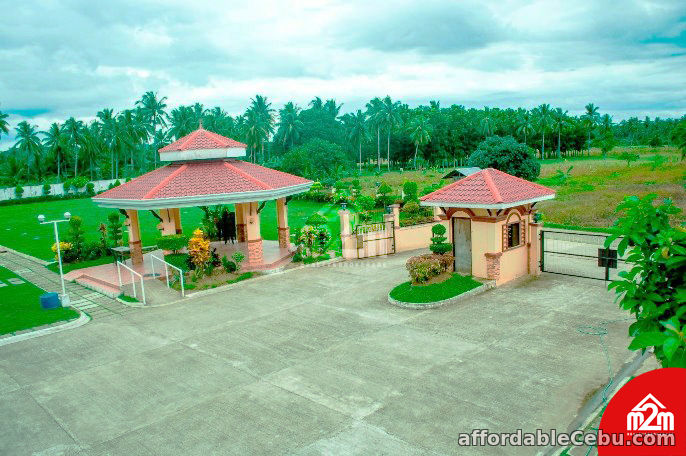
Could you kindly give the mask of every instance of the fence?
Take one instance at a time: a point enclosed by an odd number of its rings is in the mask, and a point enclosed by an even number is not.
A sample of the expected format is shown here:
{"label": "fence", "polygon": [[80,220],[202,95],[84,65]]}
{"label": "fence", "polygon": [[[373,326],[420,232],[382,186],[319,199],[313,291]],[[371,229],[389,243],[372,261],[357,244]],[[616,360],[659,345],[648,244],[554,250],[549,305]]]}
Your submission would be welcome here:
{"label": "fence", "polygon": [[[24,192],[21,199],[35,197],[43,196],[43,185],[33,185],[31,186],[23,186]],[[0,201],[15,199],[18,199],[15,194],[15,187],[0,188]],[[94,191],[99,192],[108,189],[108,186],[117,180],[97,180],[92,182],[94,185]],[[55,184],[50,184],[50,195],[59,196],[65,195],[64,187],[62,183],[57,183]],[[78,193],[85,193],[85,186],[84,188],[76,192]]]}
{"label": "fence", "polygon": [[179,272],[181,291],[181,296],[185,297],[184,275],[182,270],[179,268],[152,254],[151,255],[151,265],[152,273],[153,277],[156,277],[155,268],[154,264],[156,260],[164,264],[164,270],[167,288],[171,288],[169,277],[169,268],[173,268]]}

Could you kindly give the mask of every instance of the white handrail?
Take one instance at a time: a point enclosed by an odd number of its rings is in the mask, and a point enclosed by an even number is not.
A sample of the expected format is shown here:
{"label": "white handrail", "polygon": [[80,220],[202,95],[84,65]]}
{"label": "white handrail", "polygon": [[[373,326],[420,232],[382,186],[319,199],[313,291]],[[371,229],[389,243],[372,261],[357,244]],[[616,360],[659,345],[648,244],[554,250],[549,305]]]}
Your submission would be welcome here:
{"label": "white handrail", "polygon": [[185,297],[184,276],[182,269],[158,257],[153,254],[150,254],[151,260],[151,266],[153,277],[155,277],[154,259],[163,263],[165,268],[165,272],[166,284],[168,288],[171,288],[169,282],[169,276],[168,267],[175,269],[179,272],[181,289],[181,293],[182,297]]}
{"label": "white handrail", "polygon": [[143,277],[142,275],[125,264],[117,260],[117,268],[120,290],[123,285],[122,281],[121,276],[120,266],[122,266],[128,270],[131,274],[131,280],[133,291],[133,297],[137,299],[136,288],[135,282],[133,277],[136,276],[140,279],[141,287],[142,302],[145,306],[146,302],[144,284]]}

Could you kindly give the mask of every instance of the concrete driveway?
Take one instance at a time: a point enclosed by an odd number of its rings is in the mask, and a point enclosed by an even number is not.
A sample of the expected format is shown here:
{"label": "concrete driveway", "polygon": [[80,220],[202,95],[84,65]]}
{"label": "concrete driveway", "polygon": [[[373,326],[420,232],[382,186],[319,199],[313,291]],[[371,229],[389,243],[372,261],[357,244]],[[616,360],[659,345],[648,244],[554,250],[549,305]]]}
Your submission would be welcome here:
{"label": "concrete driveway", "polygon": [[[587,396],[608,381],[606,362],[597,336],[580,334],[577,327],[627,317],[612,301],[602,282],[550,275],[505,286],[446,308],[422,311],[399,309],[386,304],[386,294],[393,285],[405,279],[405,254],[386,259],[371,259],[297,271],[250,281],[232,289],[177,304],[98,319],[78,329],[0,347],[0,454],[86,454],[90,455],[323,454],[534,454],[533,448],[458,448],[458,433],[482,427],[495,431],[550,429],[566,430]],[[607,341],[614,371],[634,355],[626,349],[628,320],[609,323]]]}

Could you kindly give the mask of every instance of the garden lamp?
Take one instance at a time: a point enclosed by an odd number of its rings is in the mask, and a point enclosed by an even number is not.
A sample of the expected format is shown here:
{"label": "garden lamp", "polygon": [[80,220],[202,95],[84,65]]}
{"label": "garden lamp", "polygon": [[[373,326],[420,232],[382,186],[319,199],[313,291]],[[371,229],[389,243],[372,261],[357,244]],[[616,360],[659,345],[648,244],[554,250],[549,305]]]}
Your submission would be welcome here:
{"label": "garden lamp", "polygon": [[63,307],[69,306],[70,301],[66,291],[62,263],[61,252],[58,229],[57,224],[61,222],[67,222],[71,218],[71,214],[65,211],[63,220],[46,221],[46,217],[42,214],[38,215],[38,220],[40,224],[53,224],[58,262],[61,282],[62,292],[61,298]]}

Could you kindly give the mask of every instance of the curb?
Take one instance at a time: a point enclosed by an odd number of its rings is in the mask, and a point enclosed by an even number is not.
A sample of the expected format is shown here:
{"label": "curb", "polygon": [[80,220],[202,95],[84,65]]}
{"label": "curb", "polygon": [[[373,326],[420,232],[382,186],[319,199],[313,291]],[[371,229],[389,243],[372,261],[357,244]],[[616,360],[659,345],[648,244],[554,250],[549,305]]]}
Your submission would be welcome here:
{"label": "curb", "polygon": [[388,293],[388,302],[392,305],[402,308],[418,310],[431,309],[440,307],[458,302],[463,299],[473,296],[481,294],[495,287],[495,281],[489,281],[480,286],[450,298],[438,301],[423,303],[415,303],[400,301],[393,298]]}
{"label": "curb", "polygon": [[8,345],[14,343],[42,336],[80,327],[90,321],[92,319],[87,314],[79,310],[80,316],[76,319],[71,320],[62,324],[21,334],[0,339],[0,346]]}
{"label": "curb", "polygon": [[4,249],[8,252],[15,254],[23,258],[37,263],[43,266],[46,266],[50,264],[54,263],[54,261],[48,261],[42,260],[36,257],[20,252],[8,247],[4,246],[0,246],[0,249]]}

